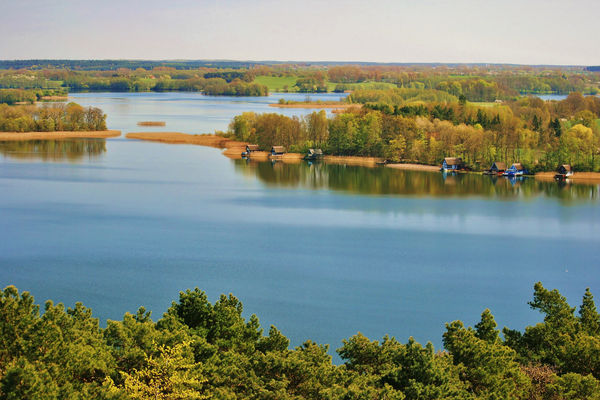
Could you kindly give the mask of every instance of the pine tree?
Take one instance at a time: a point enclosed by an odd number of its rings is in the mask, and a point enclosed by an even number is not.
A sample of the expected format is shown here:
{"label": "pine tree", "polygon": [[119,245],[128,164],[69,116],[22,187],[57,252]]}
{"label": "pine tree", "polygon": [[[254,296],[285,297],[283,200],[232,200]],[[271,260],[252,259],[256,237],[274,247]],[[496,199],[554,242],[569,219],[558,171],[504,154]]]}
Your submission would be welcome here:
{"label": "pine tree", "polygon": [[600,316],[597,311],[592,295],[589,288],[586,288],[586,291],[583,297],[583,301],[579,311],[579,319],[581,326],[584,331],[590,335],[595,336],[600,335]]}
{"label": "pine tree", "polygon": [[499,332],[496,328],[497,324],[494,318],[489,309],[485,309],[481,315],[481,321],[475,325],[476,332],[475,336],[489,343],[493,343],[497,341]]}

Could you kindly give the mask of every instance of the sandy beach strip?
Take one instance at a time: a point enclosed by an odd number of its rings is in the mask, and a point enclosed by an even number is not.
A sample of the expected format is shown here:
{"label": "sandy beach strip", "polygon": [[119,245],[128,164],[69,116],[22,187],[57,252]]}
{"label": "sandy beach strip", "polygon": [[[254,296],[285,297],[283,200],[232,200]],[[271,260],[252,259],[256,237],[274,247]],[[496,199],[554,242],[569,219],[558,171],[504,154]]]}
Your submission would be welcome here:
{"label": "sandy beach strip", "polygon": [[117,130],[106,130],[104,131],[65,131],[43,132],[0,132],[0,140],[7,141],[34,140],[68,139],[73,138],[108,138],[121,136],[121,131]]}
{"label": "sandy beach strip", "polygon": [[[576,172],[571,176],[566,179],[572,181],[579,183],[583,183],[600,184],[600,173],[596,172]],[[536,179],[548,181],[549,180],[554,180],[554,176],[558,173],[554,172],[540,172],[533,175]]]}
{"label": "sandy beach strip", "polygon": [[334,164],[341,164],[357,166],[365,166],[372,167],[384,161],[382,158],[372,157],[348,156],[340,156],[326,155],[322,158],[324,162]]}
{"label": "sandy beach strip", "polygon": [[127,139],[132,139],[152,141],[174,144],[191,144],[222,148],[231,148],[235,147],[244,148],[246,143],[237,141],[212,134],[189,134],[178,132],[133,132],[125,135]]}
{"label": "sandy beach strip", "polygon": [[403,163],[394,163],[392,164],[386,164],[386,167],[397,169],[405,170],[426,171],[437,172],[441,171],[439,166],[425,165],[421,164]]}

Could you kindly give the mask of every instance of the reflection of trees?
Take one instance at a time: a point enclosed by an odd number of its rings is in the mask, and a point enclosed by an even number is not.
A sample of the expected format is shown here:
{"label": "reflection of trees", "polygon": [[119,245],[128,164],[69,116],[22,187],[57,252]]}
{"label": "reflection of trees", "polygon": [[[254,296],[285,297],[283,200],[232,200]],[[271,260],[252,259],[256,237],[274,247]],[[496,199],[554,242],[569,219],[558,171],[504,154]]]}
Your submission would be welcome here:
{"label": "reflection of trees", "polygon": [[87,156],[91,158],[99,156],[106,151],[106,139],[91,139],[85,138],[83,139],[49,140],[4,141],[0,143],[0,153],[6,157],[21,159],[40,159],[46,161],[60,161],[64,160],[75,161],[80,160]]}
{"label": "reflection of trees", "polygon": [[507,198],[528,198],[541,195],[566,200],[597,200],[600,192],[599,185],[579,184],[563,184],[552,181],[539,181],[532,178],[519,178],[511,180],[502,177],[473,174],[460,174],[456,175],[418,171],[396,170],[389,168],[373,168],[321,163],[310,164],[306,163],[294,164],[234,160],[236,170],[247,175],[255,176],[267,185],[337,190],[363,194],[390,195],[445,196],[473,196]]}

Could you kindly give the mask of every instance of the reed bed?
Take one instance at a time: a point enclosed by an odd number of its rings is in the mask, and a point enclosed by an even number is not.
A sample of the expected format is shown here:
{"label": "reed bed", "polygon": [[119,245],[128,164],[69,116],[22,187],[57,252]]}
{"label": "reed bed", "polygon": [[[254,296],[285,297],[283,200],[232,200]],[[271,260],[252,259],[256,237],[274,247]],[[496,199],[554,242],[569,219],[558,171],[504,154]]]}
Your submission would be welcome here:
{"label": "reed bed", "polygon": [[233,140],[216,135],[210,134],[202,134],[198,135],[194,134],[187,134],[179,132],[134,132],[126,134],[126,138],[176,144],[193,144],[219,148],[244,147],[246,143]]}
{"label": "reed bed", "polygon": [[58,139],[81,138],[108,138],[121,136],[121,131],[117,130],[107,130],[103,131],[65,131],[43,132],[0,132],[0,140],[6,141],[19,140],[41,140]]}
{"label": "reed bed", "polygon": [[139,126],[166,126],[166,122],[162,121],[141,121],[136,123]]}

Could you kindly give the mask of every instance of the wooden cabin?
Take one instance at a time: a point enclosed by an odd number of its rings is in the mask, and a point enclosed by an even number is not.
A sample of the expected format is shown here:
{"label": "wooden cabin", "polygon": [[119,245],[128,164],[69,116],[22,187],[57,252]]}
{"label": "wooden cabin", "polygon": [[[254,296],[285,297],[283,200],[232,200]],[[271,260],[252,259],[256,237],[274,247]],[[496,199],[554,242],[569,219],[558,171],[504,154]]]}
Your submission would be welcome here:
{"label": "wooden cabin", "polygon": [[503,162],[494,162],[488,171],[494,174],[499,174],[503,173],[506,169],[506,164]]}
{"label": "wooden cabin", "polygon": [[565,179],[573,175],[573,171],[571,165],[567,164],[562,164],[557,170],[557,174],[555,175],[555,179]]}
{"label": "wooden cabin", "polygon": [[518,176],[522,175],[526,173],[525,169],[521,163],[515,163],[502,174],[505,176]]}
{"label": "wooden cabin", "polygon": [[321,149],[309,149],[306,156],[305,157],[306,160],[315,160],[320,159],[323,157],[323,153]]}
{"label": "wooden cabin", "polygon": [[283,156],[283,155],[285,152],[285,148],[282,146],[272,146],[270,153],[270,156],[274,157],[277,156]]}
{"label": "wooden cabin", "polygon": [[256,152],[259,151],[259,146],[254,144],[249,144],[247,145],[246,146],[246,151],[241,154],[243,158],[244,157],[248,157],[250,156],[252,152]]}
{"label": "wooden cabin", "polygon": [[442,164],[442,171],[456,171],[465,169],[465,166],[463,161],[462,158],[458,157],[446,157],[448,158],[444,158],[444,160]]}

